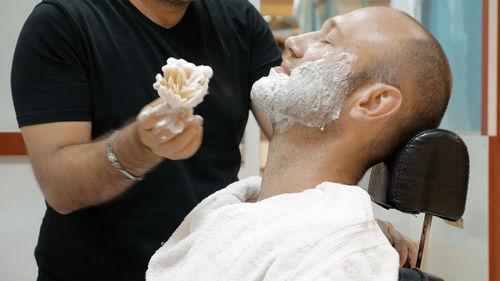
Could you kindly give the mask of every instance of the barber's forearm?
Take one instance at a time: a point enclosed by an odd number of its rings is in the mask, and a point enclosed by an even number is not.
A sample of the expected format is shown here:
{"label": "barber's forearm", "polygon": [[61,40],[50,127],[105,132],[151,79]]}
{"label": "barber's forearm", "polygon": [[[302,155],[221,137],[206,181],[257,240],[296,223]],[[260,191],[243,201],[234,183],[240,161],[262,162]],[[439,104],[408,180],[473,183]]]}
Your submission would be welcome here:
{"label": "barber's forearm", "polygon": [[[77,210],[109,201],[132,186],[133,182],[111,165],[107,158],[106,139],[90,141],[91,122],[57,122],[23,127],[22,132],[39,182],[46,199],[50,206],[60,213],[69,213]],[[203,118],[199,115],[194,116],[188,112],[171,112],[167,110],[151,110],[155,106],[164,106],[163,101],[159,98],[143,108],[143,112],[154,111],[154,114],[146,114],[134,122],[124,127],[114,139],[112,149],[121,166],[129,173],[137,177],[141,177],[161,162],[165,158],[173,160],[187,159],[194,155],[201,145],[203,137]],[[172,121],[177,125],[183,124],[181,131],[172,132],[170,128]]]}
{"label": "barber's forearm", "polygon": [[[36,171],[47,201],[56,211],[65,214],[84,208],[102,203],[110,200],[122,193],[132,186],[133,182],[111,165],[107,158],[106,145],[106,138],[90,143],[66,146],[56,151],[43,171]],[[122,129],[113,142],[113,151],[122,167],[135,176],[142,176],[157,165],[163,158],[156,155],[141,143],[137,135],[135,122]]]}

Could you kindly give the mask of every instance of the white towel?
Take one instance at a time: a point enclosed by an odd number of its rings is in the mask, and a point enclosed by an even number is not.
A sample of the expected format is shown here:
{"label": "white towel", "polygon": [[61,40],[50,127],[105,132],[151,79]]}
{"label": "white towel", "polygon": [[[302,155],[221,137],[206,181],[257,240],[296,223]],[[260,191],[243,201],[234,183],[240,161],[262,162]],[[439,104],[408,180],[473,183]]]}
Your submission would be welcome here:
{"label": "white towel", "polygon": [[300,193],[282,194],[254,203],[249,203],[259,197],[261,177],[253,177],[232,184],[208,197],[191,211],[171,237],[151,258],[146,275],[146,281],[189,280],[225,280],[230,281],[243,280],[296,281],[325,280],[334,281],[349,280],[397,280],[399,261],[397,252],[393,249],[373,218],[372,207],[369,196],[362,188],[326,182]]}

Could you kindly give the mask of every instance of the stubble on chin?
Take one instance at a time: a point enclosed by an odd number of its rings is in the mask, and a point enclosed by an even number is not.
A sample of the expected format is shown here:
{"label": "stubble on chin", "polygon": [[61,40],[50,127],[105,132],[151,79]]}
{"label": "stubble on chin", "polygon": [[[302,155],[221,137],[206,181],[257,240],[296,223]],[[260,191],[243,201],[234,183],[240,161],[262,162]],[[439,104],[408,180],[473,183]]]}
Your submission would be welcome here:
{"label": "stubble on chin", "polygon": [[171,7],[175,7],[184,6],[194,1],[195,0],[157,0],[157,1],[162,3]]}

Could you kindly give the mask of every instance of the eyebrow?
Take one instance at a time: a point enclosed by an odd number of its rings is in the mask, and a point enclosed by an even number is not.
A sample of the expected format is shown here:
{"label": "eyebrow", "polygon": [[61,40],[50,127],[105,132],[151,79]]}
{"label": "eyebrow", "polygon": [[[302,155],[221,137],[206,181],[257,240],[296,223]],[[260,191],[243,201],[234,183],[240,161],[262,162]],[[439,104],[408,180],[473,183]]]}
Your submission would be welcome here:
{"label": "eyebrow", "polygon": [[325,21],[320,30],[324,35],[325,37],[332,33],[333,30],[336,30],[335,34],[337,34],[337,36],[342,36],[341,30],[340,29],[337,23],[334,19],[335,18],[331,18],[326,21]]}
{"label": "eyebrow", "polygon": [[322,29],[326,27],[330,27],[330,29],[332,29],[336,27],[337,27],[337,23],[336,22],[334,19],[335,18],[331,18],[329,19],[323,24]]}

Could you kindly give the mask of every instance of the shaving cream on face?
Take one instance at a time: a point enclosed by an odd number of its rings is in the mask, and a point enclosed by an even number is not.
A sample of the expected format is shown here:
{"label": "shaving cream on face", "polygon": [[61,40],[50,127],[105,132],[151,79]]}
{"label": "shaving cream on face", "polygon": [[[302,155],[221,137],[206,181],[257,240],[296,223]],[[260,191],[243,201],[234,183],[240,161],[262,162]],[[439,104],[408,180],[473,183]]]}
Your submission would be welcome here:
{"label": "shaving cream on face", "polygon": [[193,108],[203,101],[204,97],[208,92],[208,83],[213,74],[211,67],[202,65],[197,66],[182,59],[169,58],[166,65],[162,67],[163,75],[159,74],[155,76],[156,82],[152,85],[164,102],[141,112],[139,119],[142,120],[148,119],[152,114],[161,115],[169,115],[154,125],[154,133],[159,133],[164,127],[176,135],[184,130],[185,124],[177,117],[183,112],[188,112],[192,114]]}
{"label": "shaving cream on face", "polygon": [[278,73],[272,68],[268,77],[263,77],[253,84],[251,95],[251,99],[271,120],[277,133],[281,134],[297,122],[309,127],[323,127],[332,120],[338,120],[348,88],[348,76],[352,71],[352,64],[357,60],[357,56],[349,53],[343,52],[337,55],[327,52],[321,59],[310,62],[306,62],[291,71],[290,77],[283,73]]}

